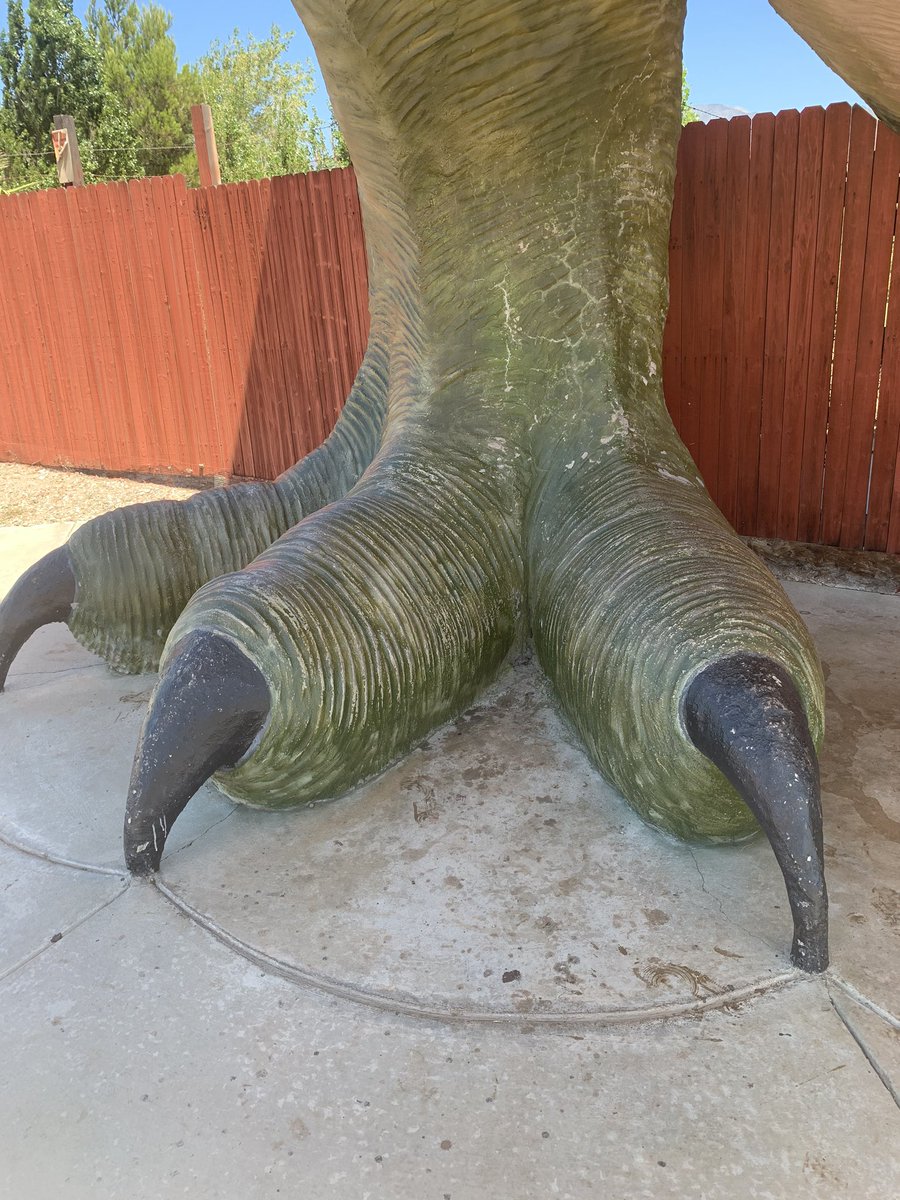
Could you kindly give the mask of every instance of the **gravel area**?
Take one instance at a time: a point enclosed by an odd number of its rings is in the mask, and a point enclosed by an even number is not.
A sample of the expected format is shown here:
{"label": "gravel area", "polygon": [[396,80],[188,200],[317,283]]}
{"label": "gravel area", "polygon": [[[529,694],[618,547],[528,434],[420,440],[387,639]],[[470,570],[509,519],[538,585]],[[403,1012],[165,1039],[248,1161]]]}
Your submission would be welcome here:
{"label": "gravel area", "polygon": [[157,482],[9,463],[0,463],[0,526],[25,526],[51,522],[84,520],[124,505],[159,499],[185,499],[197,490],[194,486]]}

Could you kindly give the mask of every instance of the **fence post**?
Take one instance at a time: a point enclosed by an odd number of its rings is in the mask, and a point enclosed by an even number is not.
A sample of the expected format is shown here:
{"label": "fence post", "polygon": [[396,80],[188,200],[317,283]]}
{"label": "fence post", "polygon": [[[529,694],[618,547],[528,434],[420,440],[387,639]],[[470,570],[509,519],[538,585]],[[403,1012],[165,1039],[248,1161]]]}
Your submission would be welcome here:
{"label": "fence post", "polygon": [[56,162],[59,181],[63,186],[84,187],[84,177],[74,122],[71,115],[54,115],[51,136]]}
{"label": "fence post", "polygon": [[201,187],[212,187],[221,184],[221,178],[212,115],[209,104],[195,104],[191,108],[191,117],[196,153],[198,162]]}

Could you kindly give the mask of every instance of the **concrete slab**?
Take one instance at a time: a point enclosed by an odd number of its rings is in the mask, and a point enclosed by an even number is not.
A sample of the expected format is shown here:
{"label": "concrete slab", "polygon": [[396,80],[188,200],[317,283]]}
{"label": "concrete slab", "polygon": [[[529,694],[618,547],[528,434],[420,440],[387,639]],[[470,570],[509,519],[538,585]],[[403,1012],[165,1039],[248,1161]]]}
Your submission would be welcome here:
{"label": "concrete slab", "polygon": [[0,526],[0,600],[24,571],[36,561],[65,542],[70,534],[81,522],[74,521],[41,524],[26,526]]}
{"label": "concrete slab", "polygon": [[897,783],[900,603],[896,597],[788,584],[822,651],[829,685],[828,741],[822,760],[834,967],[826,980],[810,981],[787,969],[790,919],[779,873],[766,843],[702,852],[671,843],[643,825],[589,766],[561,723],[534,668],[515,669],[459,721],[437,732],[406,761],[340,803],[281,816],[236,809],[208,787],[191,803],[170,837],[160,887],[121,882],[121,829],[131,757],[153,677],[113,677],[59,625],[43,630],[22,650],[0,702],[0,817],[1,973],[0,1194],[33,1198],[316,1195],[341,1200],[381,1197],[478,1200],[494,1192],[525,1197],[887,1197],[900,1173],[896,999],[900,992],[900,790]]}
{"label": "concrete slab", "polygon": [[620,1016],[636,1008],[722,1003],[744,989],[770,985],[789,974],[790,923],[779,870],[766,844],[711,850],[692,849],[665,839],[641,823],[589,764],[556,715],[541,673],[533,666],[513,670],[464,715],[379,779],[337,803],[280,815],[240,809],[183,852],[164,859],[163,881],[194,911],[287,969],[355,991],[363,1001],[455,1013]]}
{"label": "concrete slab", "polygon": [[4,1018],[4,1070],[16,1086],[0,1089],[0,1157],[6,1193],[36,1200],[130,1198],[316,1196],[347,1200],[383,1197],[433,1200],[482,1200],[489,1195],[564,1198],[690,1196],[728,1200],[890,1196],[900,1170],[900,1118],[890,1096],[830,1006],[822,982],[805,982],[732,1011],[708,1013],[704,1018],[607,1029],[466,1028],[374,1012],[265,975],[183,919],[147,885],[140,884],[0,986]]}
{"label": "concrete slab", "polygon": [[860,1003],[857,996],[849,994],[845,986],[837,986],[830,979],[829,994],[834,1009],[893,1099],[900,1109],[900,1023],[882,1011],[874,1011],[868,1003]]}
{"label": "concrete slab", "polygon": [[0,946],[0,979],[12,973],[24,963],[57,942],[119,895],[127,885],[126,877],[65,869],[18,852],[0,844],[0,927],[4,931]]}

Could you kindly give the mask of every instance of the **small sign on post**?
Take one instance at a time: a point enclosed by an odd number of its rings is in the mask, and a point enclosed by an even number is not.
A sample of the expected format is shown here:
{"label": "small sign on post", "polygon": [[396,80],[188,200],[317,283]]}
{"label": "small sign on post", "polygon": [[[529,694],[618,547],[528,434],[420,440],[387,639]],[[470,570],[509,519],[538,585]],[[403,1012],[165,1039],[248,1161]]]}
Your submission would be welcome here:
{"label": "small sign on post", "polygon": [[53,115],[54,128],[50,132],[56,163],[59,181],[64,186],[84,186],[84,178],[73,117],[67,115]]}

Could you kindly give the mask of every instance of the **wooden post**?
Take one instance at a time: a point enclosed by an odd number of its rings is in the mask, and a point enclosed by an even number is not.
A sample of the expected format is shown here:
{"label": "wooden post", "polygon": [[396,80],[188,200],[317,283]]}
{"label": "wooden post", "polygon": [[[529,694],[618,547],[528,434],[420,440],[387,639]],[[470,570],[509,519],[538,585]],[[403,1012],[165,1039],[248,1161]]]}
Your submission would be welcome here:
{"label": "wooden post", "polygon": [[71,115],[53,115],[53,130],[51,134],[56,161],[59,181],[63,186],[84,187],[84,177],[74,122]]}
{"label": "wooden post", "polygon": [[201,187],[213,187],[221,184],[221,179],[212,114],[209,105],[204,103],[191,106],[191,116]]}

